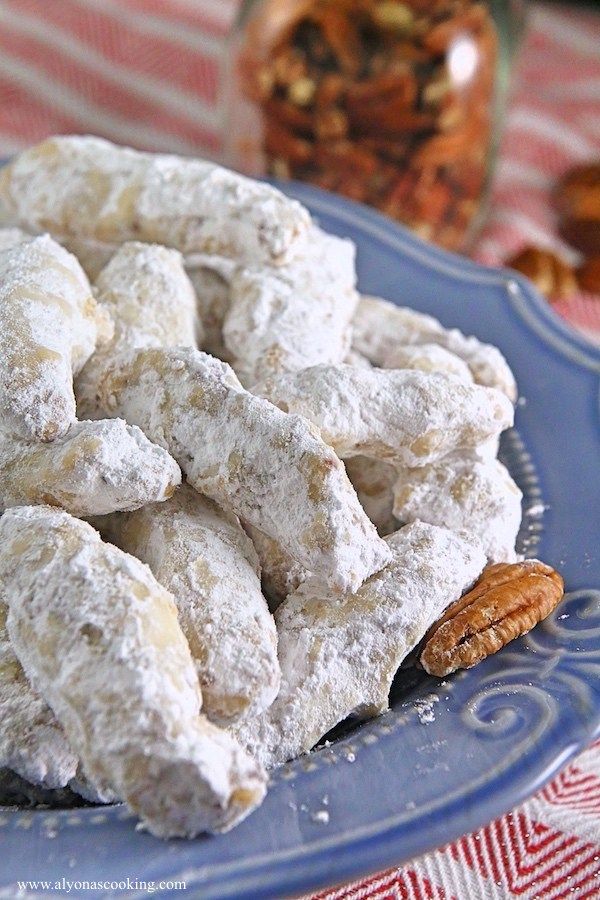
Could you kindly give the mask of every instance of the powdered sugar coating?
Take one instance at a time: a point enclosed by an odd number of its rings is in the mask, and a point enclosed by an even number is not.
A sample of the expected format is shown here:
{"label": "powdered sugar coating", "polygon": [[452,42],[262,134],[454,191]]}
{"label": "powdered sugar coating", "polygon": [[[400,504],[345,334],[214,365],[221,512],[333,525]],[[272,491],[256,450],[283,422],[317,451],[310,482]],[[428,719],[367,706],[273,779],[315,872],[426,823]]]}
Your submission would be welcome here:
{"label": "powdered sugar coating", "polygon": [[91,136],[51,137],[20,154],[0,172],[0,219],[7,224],[15,224],[33,231],[48,231],[59,240],[72,237],[117,244],[132,240],[161,243],[186,253],[201,252],[218,254],[248,263],[281,264],[293,257],[306,238],[311,217],[302,206],[268,185],[245,178],[211,163],[200,160],[140,152]]}
{"label": "powdered sugar coating", "polygon": [[446,329],[434,318],[404,307],[397,306],[389,301],[369,296],[361,296],[353,321],[353,346],[376,365],[383,366],[399,345],[424,344],[438,344],[466,362],[476,383],[501,390],[513,403],[517,397],[517,386],[513,375],[502,353],[494,346],[480,342],[476,337],[463,335],[458,329]]}
{"label": "powdered sugar coating", "polygon": [[115,331],[110,350],[115,352],[141,345],[162,346],[168,341],[174,345],[193,346],[202,340],[202,324],[197,315],[195,292],[185,270],[183,256],[177,251],[160,245],[137,242],[129,242],[122,245],[94,281],[97,300],[108,308],[115,321]]}
{"label": "powdered sugar coating", "polygon": [[453,377],[437,373],[430,374],[414,370],[365,369],[342,364],[335,366],[316,366],[297,372],[270,377],[256,387],[255,392],[271,401],[285,411],[305,416],[318,427],[324,440],[332,446],[340,457],[367,455],[401,466],[419,466],[436,461],[453,450],[473,448],[512,425],[514,413],[512,405],[501,391],[462,382]]}
{"label": "powdered sugar coating", "polygon": [[270,610],[273,612],[286,597],[305,581],[309,574],[305,568],[288,554],[277,541],[269,537],[248,523],[244,523],[245,528],[252,541],[260,562],[262,589],[268,601]]}
{"label": "powdered sugar coating", "polygon": [[386,538],[392,553],[392,561],[354,594],[348,594],[332,604],[330,598],[306,582],[280,606],[275,614],[279,637],[279,655],[282,672],[282,686],[277,700],[262,716],[234,727],[233,732],[243,745],[268,768],[307,752],[334,726],[352,713],[366,717],[375,715],[386,709],[392,680],[403,659],[417,644],[446,607],[472,585],[485,564],[485,554],[476,538],[421,523],[415,523]]}
{"label": "powdered sugar coating", "polygon": [[386,462],[364,456],[355,456],[345,460],[345,466],[349,477],[356,491],[361,505],[381,536],[387,535],[397,529],[398,524],[393,514],[393,488],[397,478],[397,471],[395,467]]}
{"label": "powdered sugar coating", "polygon": [[0,409],[4,428],[28,439],[50,441],[63,434],[75,420],[75,400],[73,390],[73,374],[79,371],[93,351],[98,340],[108,339],[112,327],[107,316],[100,310],[92,296],[88,281],[77,260],[48,236],[42,236],[0,252]]}
{"label": "powdered sugar coating", "polygon": [[354,589],[389,559],[388,551],[363,511],[339,459],[302,417],[285,415],[273,405],[243,390],[230,366],[201,352],[187,349],[148,349],[120,356],[107,372],[99,389],[100,404],[107,415],[119,415],[142,428],[148,437],[167,448],[179,463],[192,486],[278,541],[295,560],[327,581],[333,590]]}
{"label": "powdered sugar coating", "polygon": [[197,340],[202,340],[202,325],[197,315],[195,292],[183,266],[183,258],[177,251],[157,245],[130,242],[122,245],[99,275],[95,284],[96,297],[101,306],[110,316],[114,324],[113,338],[95,351],[76,380],[75,389],[80,417],[97,417],[96,389],[103,371],[115,355],[125,350],[148,346],[196,346]]}
{"label": "powdered sugar coating", "polygon": [[225,512],[185,484],[165,504],[153,504],[130,514],[111,516],[108,522],[98,522],[101,531],[109,540],[149,565],[158,581],[174,595],[181,627],[189,645],[201,686],[204,712],[211,720],[223,725],[250,715],[256,715],[269,706],[277,694],[280,681],[275,625],[261,591],[258,559],[251,542],[234,515]]}
{"label": "powdered sugar coating", "polygon": [[397,345],[386,358],[382,367],[389,369],[414,369],[430,373],[437,372],[455,376],[465,383],[473,383],[473,377],[467,364],[461,358],[438,344]]}
{"label": "powdered sugar coating", "polygon": [[416,469],[399,470],[394,492],[394,514],[402,522],[421,520],[457,531],[470,531],[480,539],[490,563],[516,561],[515,543],[522,516],[521,504],[522,494],[504,466],[495,459],[482,460],[475,454],[453,455],[444,458],[440,463]]}
{"label": "powdered sugar coating", "polygon": [[54,711],[92,781],[112,787],[140,817],[144,825],[158,837],[193,836],[205,830],[225,830],[244,817],[263,799],[265,788],[264,774],[229,736],[199,716],[200,692],[189,649],[178,624],[176,607],[170,594],[156,582],[149,569],[136,559],[103,542],[91,527],[64,512],[45,507],[23,507],[7,511],[0,521],[0,573],[10,605],[7,629],[20,661]]}
{"label": "powdered sugar coating", "polygon": [[82,238],[76,235],[62,235],[55,237],[63,247],[76,256],[88,278],[93,282],[118,250],[121,244],[101,242],[90,238]]}
{"label": "powdered sugar coating", "polygon": [[314,226],[310,231],[307,249],[303,255],[285,267],[269,268],[262,266],[242,267],[233,273],[230,284],[230,300],[223,326],[223,338],[234,368],[243,383],[248,387],[272,373],[291,371],[319,363],[342,362],[350,348],[350,323],[358,301],[358,295],[355,289],[355,248],[352,242],[335,237]]}
{"label": "powdered sugar coating", "polygon": [[351,348],[348,352],[343,362],[349,365],[364,368],[371,368],[372,365],[368,358],[356,350]]}
{"label": "powdered sugar coating", "polygon": [[26,243],[31,241],[33,236],[19,228],[13,227],[9,227],[5,228],[0,228],[0,251],[10,249],[22,243]]}
{"label": "powdered sugar coating", "polygon": [[74,776],[77,768],[77,759],[70,747],[58,721],[44,700],[31,686],[11,645],[6,625],[8,608],[4,600],[0,598],[0,768],[9,768],[30,783],[52,789],[65,787]]}
{"label": "powdered sugar coating", "polygon": [[121,798],[116,795],[108,786],[104,786],[102,789],[92,783],[83,770],[80,763],[75,776],[68,784],[69,789],[90,803],[97,804],[107,804],[119,802]]}
{"label": "powdered sugar coating", "polygon": [[75,422],[65,435],[48,444],[35,444],[18,439],[0,430],[0,509],[27,504],[48,504],[60,506],[76,516],[100,515],[120,510],[128,510],[166,499],[173,494],[181,479],[179,467],[164,449],[150,442],[140,429],[119,419],[110,420]]}
{"label": "powdered sugar coating", "polygon": [[230,304],[230,290],[229,283],[219,271],[206,265],[195,265],[187,264],[186,269],[196,294],[198,312],[204,328],[204,336],[201,346],[205,351],[221,359],[229,361],[229,355],[223,340],[223,324]]}

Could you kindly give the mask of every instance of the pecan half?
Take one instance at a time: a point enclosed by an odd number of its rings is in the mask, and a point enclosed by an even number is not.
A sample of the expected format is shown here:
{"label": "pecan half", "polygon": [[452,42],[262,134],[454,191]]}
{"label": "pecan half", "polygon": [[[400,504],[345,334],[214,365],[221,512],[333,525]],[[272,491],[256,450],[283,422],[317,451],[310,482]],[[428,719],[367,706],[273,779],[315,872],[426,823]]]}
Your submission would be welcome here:
{"label": "pecan half", "polygon": [[600,254],[600,218],[596,220],[592,219],[562,218],[559,224],[559,231],[561,236],[565,241],[585,255]]}
{"label": "pecan half", "polygon": [[599,160],[574,167],[566,172],[556,185],[553,196],[556,209],[562,219],[600,221],[600,160]]}
{"label": "pecan half", "polygon": [[577,292],[577,283],[574,272],[566,262],[551,251],[533,246],[527,246],[513,257],[506,261],[506,265],[520,272],[528,277],[542,294],[552,299],[565,299]]}
{"label": "pecan half", "polygon": [[487,567],[474,588],[449,608],[428,634],[420,659],[423,668],[430,674],[443,677],[459,669],[472,667],[516,638],[526,633],[551,613],[563,596],[564,586],[562,576],[549,566],[536,559],[514,564],[501,563]]}
{"label": "pecan half", "polygon": [[589,293],[596,294],[600,294],[600,255],[592,256],[585,260],[581,266],[577,271],[577,277],[578,283],[581,289]]}
{"label": "pecan half", "polygon": [[600,254],[600,159],[573,168],[566,172],[556,185],[553,194],[554,203],[559,216],[559,229],[563,238],[574,247],[587,255]]}

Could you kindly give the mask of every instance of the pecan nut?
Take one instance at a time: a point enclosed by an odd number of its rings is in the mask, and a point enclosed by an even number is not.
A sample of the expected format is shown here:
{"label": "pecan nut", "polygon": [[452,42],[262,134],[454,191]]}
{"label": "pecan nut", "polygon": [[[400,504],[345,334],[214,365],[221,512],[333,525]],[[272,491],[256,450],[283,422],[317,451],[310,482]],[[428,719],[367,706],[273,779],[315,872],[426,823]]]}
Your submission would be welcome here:
{"label": "pecan nut", "polygon": [[551,299],[566,299],[577,292],[577,283],[575,274],[569,265],[561,258],[549,250],[533,246],[527,246],[506,262],[507,266],[516,270],[527,276],[542,294]]}
{"label": "pecan nut", "polygon": [[569,219],[593,221],[600,221],[600,161],[595,161],[574,167],[565,173],[554,189],[554,204],[561,219]]}
{"label": "pecan nut", "polygon": [[[453,250],[463,247],[479,208],[486,180],[488,152],[491,145],[495,63],[498,56],[496,30],[488,4],[475,0],[297,0],[269,0],[249,21],[241,48],[240,86],[261,113],[262,125],[248,143],[255,147],[269,174],[306,181],[366,203],[410,225],[416,232]],[[457,37],[469,41],[477,60],[472,72],[458,78],[449,63]],[[405,191],[406,183],[424,181],[438,189],[432,201],[424,191],[425,203]],[[346,165],[353,153],[357,164]]]}
{"label": "pecan nut", "polygon": [[577,272],[577,277],[578,283],[581,289],[589,293],[596,294],[600,294],[600,254],[587,258]]}
{"label": "pecan nut", "polygon": [[600,159],[570,169],[560,180],[554,190],[553,199],[559,218],[559,229],[562,237],[575,248],[588,255],[600,254]]}
{"label": "pecan nut", "polygon": [[474,588],[449,608],[439,621],[433,626],[426,638],[420,661],[424,669],[430,674],[443,677],[459,669],[472,667],[516,638],[526,633],[553,611],[563,596],[564,586],[562,576],[549,566],[536,559],[514,564],[501,563],[487,567]]}
{"label": "pecan nut", "polygon": [[569,244],[585,255],[600,254],[600,218],[596,220],[592,219],[580,219],[567,217],[560,220],[559,227],[559,231],[562,238]]}

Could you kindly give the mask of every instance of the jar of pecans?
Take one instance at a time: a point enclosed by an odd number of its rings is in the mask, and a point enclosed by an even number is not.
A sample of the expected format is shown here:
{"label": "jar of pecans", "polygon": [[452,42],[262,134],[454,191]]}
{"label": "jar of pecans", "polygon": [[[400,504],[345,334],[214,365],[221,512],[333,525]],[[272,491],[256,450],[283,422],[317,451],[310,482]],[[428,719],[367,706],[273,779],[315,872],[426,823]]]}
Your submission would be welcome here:
{"label": "jar of pecans", "polygon": [[298,179],[371,205],[410,226],[421,236],[452,250],[466,251],[483,214],[507,85],[507,63],[518,32],[522,0],[261,0],[245,0],[236,34],[234,90],[231,98],[230,163],[249,174]]}

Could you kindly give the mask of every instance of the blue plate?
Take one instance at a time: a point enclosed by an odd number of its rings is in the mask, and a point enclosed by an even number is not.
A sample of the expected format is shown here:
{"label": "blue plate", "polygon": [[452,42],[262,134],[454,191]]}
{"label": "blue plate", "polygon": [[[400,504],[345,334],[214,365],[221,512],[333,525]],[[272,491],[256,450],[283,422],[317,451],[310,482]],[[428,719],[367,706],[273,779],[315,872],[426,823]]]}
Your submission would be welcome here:
{"label": "blue plate", "polygon": [[[124,807],[53,812],[0,812],[0,895],[14,896],[17,880],[105,882],[88,896],[147,896],[139,881],[171,882],[155,890],[155,897],[181,896],[171,883],[184,881],[191,896],[206,898],[278,898],[355,878],[402,862],[449,841],[503,813],[540,787],[600,731],[600,477],[599,393],[600,353],[564,325],[526,281],[509,272],[492,271],[427,246],[381,216],[351,203],[299,185],[285,189],[308,205],[325,229],[353,238],[359,247],[360,288],[434,315],[444,322],[500,346],[515,372],[521,389],[516,428],[504,440],[503,455],[524,492],[526,516],[519,543],[529,555],[537,555],[562,570],[569,593],[557,613],[531,634],[472,670],[440,682],[423,675],[398,678],[391,712],[346,734],[331,745],[275,771],[264,806],[229,835],[165,843],[137,831]],[[41,885],[27,896],[57,896]]]}

